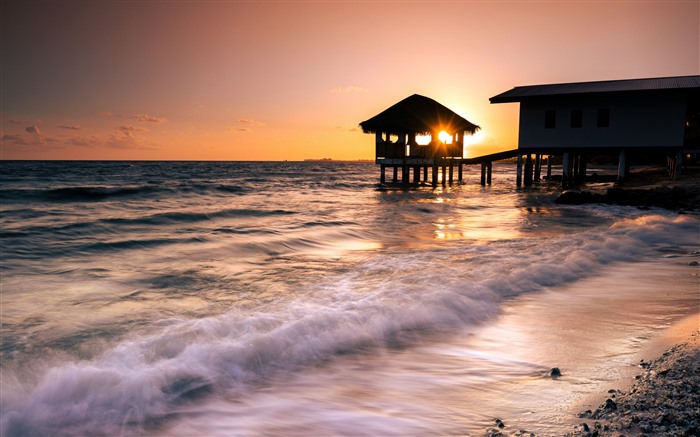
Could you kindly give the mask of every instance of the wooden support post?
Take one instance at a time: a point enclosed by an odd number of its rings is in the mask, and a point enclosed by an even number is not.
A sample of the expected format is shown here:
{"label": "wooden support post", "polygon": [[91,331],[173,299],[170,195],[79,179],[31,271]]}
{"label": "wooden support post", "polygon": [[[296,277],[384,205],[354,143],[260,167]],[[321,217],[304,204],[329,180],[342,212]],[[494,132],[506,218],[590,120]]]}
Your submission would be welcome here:
{"label": "wooden support post", "polygon": [[449,184],[452,185],[453,183],[454,167],[454,163],[452,159],[449,159]]}
{"label": "wooden support post", "polygon": [[673,180],[677,180],[681,177],[682,167],[683,154],[680,150],[676,153],[674,161],[674,171],[672,177]]}
{"label": "wooden support post", "polygon": [[484,186],[486,185],[486,162],[482,162],[481,164],[480,183],[483,187]]}
{"label": "wooden support post", "polygon": [[516,180],[516,185],[519,189],[522,185],[522,154],[518,152],[517,159]]}
{"label": "wooden support post", "polygon": [[534,181],[539,182],[541,179],[541,165],[542,155],[538,153],[538,154],[535,155],[535,170]]}
{"label": "wooden support post", "polygon": [[395,183],[399,182],[398,181],[398,167],[394,165],[392,168],[393,172],[392,182]]}
{"label": "wooden support post", "polygon": [[423,179],[426,183],[428,180],[428,166],[426,165],[424,166],[423,167]]}
{"label": "wooden support post", "polygon": [[587,166],[587,159],[586,155],[580,155],[579,158],[579,169],[578,173],[579,177],[579,182],[583,184],[586,180]]}
{"label": "wooden support post", "polygon": [[460,161],[458,165],[458,181],[461,183],[463,180],[463,165],[461,161]]}
{"label": "wooden support post", "polygon": [[447,172],[446,164],[446,160],[444,159],[442,159],[442,174],[441,183],[444,187],[446,184],[447,180],[447,176],[446,172]]}
{"label": "wooden support post", "polygon": [[619,155],[618,170],[618,185],[624,185],[624,180],[626,176],[627,170],[628,169],[627,162],[626,151],[622,150]]}
{"label": "wooden support post", "polygon": [[403,186],[408,186],[410,181],[410,166],[409,166],[405,164],[403,165],[402,166],[402,182]]}
{"label": "wooden support post", "polygon": [[492,181],[492,163],[490,160],[487,164],[487,177],[486,179],[487,185],[491,185]]}
{"label": "wooden support post", "polygon": [[552,164],[552,155],[548,155],[547,160],[547,178],[550,178],[551,176]]}
{"label": "wooden support post", "polygon": [[413,166],[413,182],[417,184],[418,183],[420,182],[420,167],[418,166]]}
{"label": "wooden support post", "polygon": [[432,186],[435,187],[437,186],[438,180],[438,167],[437,162],[435,159],[432,166]]}
{"label": "wooden support post", "polygon": [[562,188],[566,188],[569,186],[570,170],[569,161],[570,163],[570,155],[568,152],[564,152],[562,160]]}
{"label": "wooden support post", "polygon": [[524,186],[528,186],[532,185],[533,177],[533,164],[531,154],[528,153],[526,156],[525,170],[524,181]]}
{"label": "wooden support post", "polygon": [[385,182],[385,170],[386,166],[384,165],[380,165],[380,183],[384,184]]}

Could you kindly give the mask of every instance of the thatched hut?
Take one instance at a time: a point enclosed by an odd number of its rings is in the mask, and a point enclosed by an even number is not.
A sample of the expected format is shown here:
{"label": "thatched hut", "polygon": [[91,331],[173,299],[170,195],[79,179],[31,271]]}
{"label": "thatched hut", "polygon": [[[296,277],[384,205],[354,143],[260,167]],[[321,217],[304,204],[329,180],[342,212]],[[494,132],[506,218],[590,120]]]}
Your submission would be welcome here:
{"label": "thatched hut", "polygon": [[[449,165],[450,179],[451,183],[453,165],[458,165],[461,180],[462,167],[460,162],[463,158],[463,138],[465,134],[473,134],[480,128],[433,99],[415,94],[397,103],[371,118],[359,124],[364,133],[375,133],[376,143],[376,162],[381,165],[381,175],[384,182],[384,168],[389,167],[394,168],[394,180],[397,180],[397,168],[402,168],[403,181],[408,182],[410,169],[414,168],[414,182],[420,181],[420,168],[424,169],[424,179],[427,179],[428,166],[433,168],[433,183],[436,184],[438,175],[437,167],[441,165],[443,169],[442,179],[445,183],[445,167]],[[426,144],[419,144],[416,137],[430,135],[430,142]]]}

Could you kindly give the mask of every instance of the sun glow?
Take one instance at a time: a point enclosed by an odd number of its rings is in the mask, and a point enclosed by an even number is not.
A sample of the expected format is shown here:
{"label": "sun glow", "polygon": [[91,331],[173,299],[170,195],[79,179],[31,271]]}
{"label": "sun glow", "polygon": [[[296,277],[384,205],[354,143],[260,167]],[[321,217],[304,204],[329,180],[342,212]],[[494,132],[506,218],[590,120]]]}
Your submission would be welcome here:
{"label": "sun glow", "polygon": [[452,143],[452,135],[445,131],[440,131],[438,135],[438,139],[443,143],[450,144]]}
{"label": "sun glow", "polygon": [[485,137],[483,131],[478,131],[471,135],[465,135],[463,138],[463,144],[466,146],[475,144],[479,143],[483,141]]}

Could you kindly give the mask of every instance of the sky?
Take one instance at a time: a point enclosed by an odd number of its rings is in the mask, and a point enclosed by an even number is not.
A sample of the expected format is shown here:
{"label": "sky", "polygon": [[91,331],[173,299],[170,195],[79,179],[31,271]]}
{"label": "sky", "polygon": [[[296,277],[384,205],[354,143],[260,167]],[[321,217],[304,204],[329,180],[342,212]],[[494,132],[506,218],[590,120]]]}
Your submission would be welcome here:
{"label": "sky", "polygon": [[414,93],[431,97],[482,128],[478,134],[467,140],[466,156],[517,148],[518,103],[490,105],[488,98],[521,85],[700,74],[700,0],[618,1],[225,1],[147,0],[1,1],[0,159],[189,160],[233,160],[374,159],[374,135],[362,134],[358,124]]}

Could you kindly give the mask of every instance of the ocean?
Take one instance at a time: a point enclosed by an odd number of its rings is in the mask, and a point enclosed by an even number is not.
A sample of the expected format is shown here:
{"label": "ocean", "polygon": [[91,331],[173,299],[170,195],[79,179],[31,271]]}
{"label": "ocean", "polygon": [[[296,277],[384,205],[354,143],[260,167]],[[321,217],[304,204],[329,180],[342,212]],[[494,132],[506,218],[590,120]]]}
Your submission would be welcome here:
{"label": "ocean", "polygon": [[[444,187],[379,185],[379,168],[366,162],[7,162],[0,162],[1,434],[5,436],[84,435],[371,436],[480,435],[498,419],[542,435],[558,435],[570,424],[564,419],[576,402],[616,380],[645,342],[677,320],[698,311],[698,268],[688,265],[700,259],[700,218],[697,214],[607,205],[562,206],[552,202],[560,188],[552,182],[516,190],[513,164],[495,164],[492,186],[480,187],[478,167],[466,168],[464,183]],[[561,367],[562,378],[550,378],[550,368]]]}

